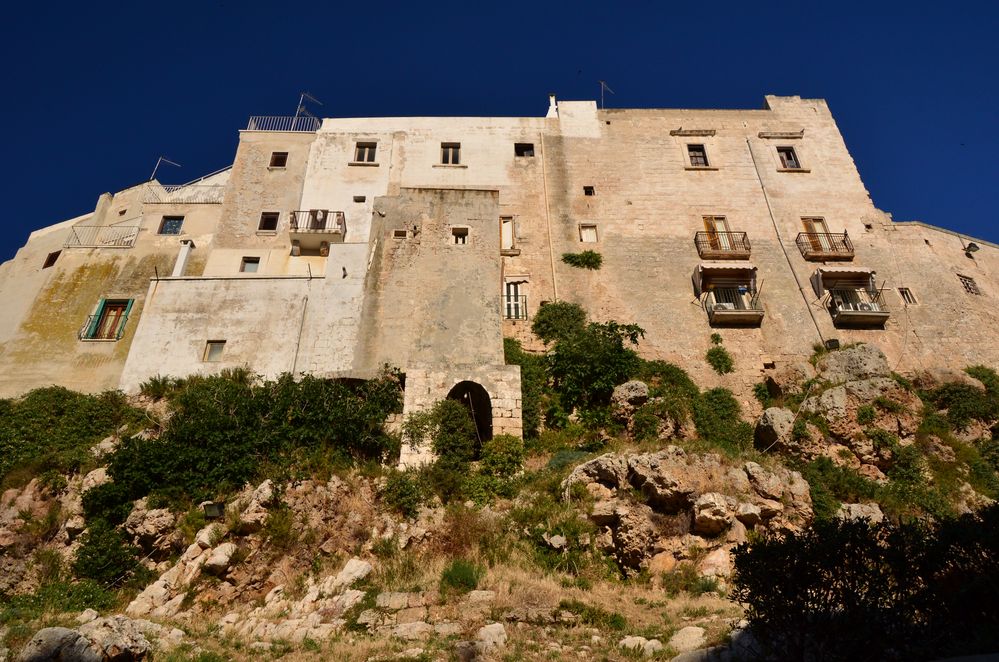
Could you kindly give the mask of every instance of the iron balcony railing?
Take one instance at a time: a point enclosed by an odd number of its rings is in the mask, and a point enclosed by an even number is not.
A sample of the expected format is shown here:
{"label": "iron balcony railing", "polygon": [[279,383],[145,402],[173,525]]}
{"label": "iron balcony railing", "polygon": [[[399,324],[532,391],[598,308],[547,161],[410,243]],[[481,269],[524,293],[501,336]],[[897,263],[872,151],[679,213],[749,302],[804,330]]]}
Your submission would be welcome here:
{"label": "iron balcony railing", "polygon": [[712,325],[730,325],[757,326],[761,323],[764,316],[764,310],[760,300],[761,290],[752,290],[744,285],[736,287],[714,287],[704,302],[704,307],[708,315],[709,321]]}
{"label": "iron balcony railing", "polygon": [[526,295],[501,295],[501,301],[504,319],[513,320],[527,320],[527,299]]}
{"label": "iron balcony railing", "polygon": [[128,313],[114,314],[105,313],[95,315],[90,315],[78,333],[78,340],[97,341],[117,341],[122,337],[128,317]]}
{"label": "iron balcony railing", "polygon": [[890,312],[881,290],[873,289],[866,289],[838,288],[831,289],[828,303],[830,311],[834,318],[845,315],[850,316],[862,315],[870,313],[875,315],[882,314],[886,315]]}
{"label": "iron balcony railing", "polygon": [[308,116],[250,116],[246,131],[302,132],[315,132],[321,124],[321,120],[317,118]]}
{"label": "iron balcony railing", "polygon": [[751,246],[746,232],[716,232],[700,231],[695,233],[694,241],[700,257],[706,259],[747,259],[751,253]]}
{"label": "iron balcony railing", "polygon": [[304,233],[329,233],[345,235],[346,231],[345,213],[341,211],[319,210],[299,210],[291,212],[290,225],[290,231]]}
{"label": "iron balcony railing", "polygon": [[222,204],[224,196],[226,185],[185,185],[167,186],[151,184],[147,187],[143,202],[150,204],[164,204],[168,203],[183,204]]}
{"label": "iron balcony railing", "polygon": [[64,244],[64,248],[72,248],[76,247],[89,248],[132,248],[139,232],[139,226],[76,226],[71,229],[71,233]]}
{"label": "iron balcony railing", "polygon": [[825,233],[803,232],[796,237],[796,243],[802,255],[806,259],[831,260],[851,260],[854,256],[854,247],[847,233]]}

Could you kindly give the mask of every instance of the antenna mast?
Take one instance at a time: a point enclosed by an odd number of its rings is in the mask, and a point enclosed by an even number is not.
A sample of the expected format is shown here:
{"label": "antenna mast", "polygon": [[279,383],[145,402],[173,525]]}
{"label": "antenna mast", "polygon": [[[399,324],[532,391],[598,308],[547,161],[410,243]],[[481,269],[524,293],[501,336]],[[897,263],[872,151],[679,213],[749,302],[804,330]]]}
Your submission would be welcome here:
{"label": "antenna mast", "polygon": [[605,90],[612,94],[616,94],[607,84],[605,80],[598,80],[601,88],[601,101],[600,106],[602,110],[604,107],[604,94]]}
{"label": "antenna mast", "polygon": [[168,159],[164,156],[160,156],[157,161],[155,166],[149,179],[151,182],[155,177],[156,173],[160,165],[164,162],[171,165],[178,167],[182,167],[181,165]]}
{"label": "antenna mast", "polygon": [[309,117],[315,118],[315,116],[306,109],[305,104],[306,100],[310,101],[319,105],[323,105],[321,102],[306,91],[301,91],[300,98],[292,124],[292,130],[295,130],[298,118],[303,115]]}

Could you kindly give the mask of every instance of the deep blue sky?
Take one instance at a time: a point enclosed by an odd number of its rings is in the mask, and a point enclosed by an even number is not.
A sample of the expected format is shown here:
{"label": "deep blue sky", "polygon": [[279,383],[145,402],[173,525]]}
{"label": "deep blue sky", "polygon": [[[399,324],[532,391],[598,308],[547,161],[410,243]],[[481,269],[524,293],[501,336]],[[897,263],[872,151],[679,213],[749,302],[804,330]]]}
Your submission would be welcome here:
{"label": "deep blue sky", "polygon": [[598,79],[606,79],[617,94],[607,97],[607,107],[760,108],[765,93],[827,98],[875,203],[899,220],[920,220],[999,242],[999,39],[999,2],[830,3],[819,9],[800,2],[502,2],[483,9],[470,2],[425,3],[221,2],[185,3],[10,3],[0,25],[5,152],[0,171],[5,195],[0,260],[9,258],[34,229],[92,210],[98,195],[145,180],[161,153],[184,166],[159,173],[165,183],[182,183],[232,162],[239,129],[251,114],[293,114],[299,90],[307,89],[325,104],[315,110],[325,116],[458,115],[544,115],[549,90],[566,99],[598,98]]}

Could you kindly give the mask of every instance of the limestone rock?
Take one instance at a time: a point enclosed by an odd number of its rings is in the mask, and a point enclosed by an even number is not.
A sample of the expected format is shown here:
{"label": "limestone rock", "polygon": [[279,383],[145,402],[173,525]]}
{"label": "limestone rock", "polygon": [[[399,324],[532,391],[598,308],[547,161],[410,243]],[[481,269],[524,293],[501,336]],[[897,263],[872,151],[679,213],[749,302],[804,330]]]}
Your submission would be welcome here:
{"label": "limestone rock", "polygon": [[672,636],[669,641],[669,646],[679,653],[685,653],[702,647],[706,644],[705,628],[694,626],[689,626],[681,629]]}
{"label": "limestone rock", "polygon": [[744,466],[744,470],[754,490],[761,496],[767,499],[779,500],[784,492],[784,485],[779,476],[767,470],[757,463],[753,462],[746,462]]}
{"label": "limestone rock", "polygon": [[747,527],[751,528],[762,522],[762,512],[760,507],[754,504],[744,502],[738,504],[735,515],[736,519],[743,523]]}
{"label": "limestone rock", "polygon": [[85,475],[82,481],[80,490],[81,494],[86,492],[89,490],[109,482],[111,481],[110,477],[108,476],[106,467],[100,467],[91,471]]}
{"label": "limestone rock", "polygon": [[565,499],[569,499],[571,486],[577,483],[587,484],[592,483],[599,483],[612,489],[627,484],[628,470],[627,461],[623,458],[617,456],[613,453],[607,453],[576,467],[562,483],[563,495]]}
{"label": "limestone rock", "polygon": [[757,448],[764,449],[775,447],[780,450],[790,449],[793,445],[792,433],[795,415],[789,409],[778,407],[772,407],[765,410],[755,426],[754,437],[754,444]]}
{"label": "limestone rock", "polygon": [[617,528],[613,532],[616,554],[619,562],[626,567],[635,569],[639,568],[648,555],[651,548],[657,537],[657,532],[651,520],[652,510],[643,504],[636,504],[626,509],[621,509]]}
{"label": "limestone rock", "polygon": [[204,570],[209,573],[215,575],[224,575],[231,565],[233,555],[237,552],[238,547],[235,543],[225,542],[213,549],[203,566]]}
{"label": "limestone rock", "polygon": [[403,640],[412,641],[429,639],[434,633],[434,627],[426,622],[418,621],[396,625],[392,630],[392,636]]}
{"label": "limestone rock", "polygon": [[225,529],[220,523],[211,523],[204,527],[196,535],[195,542],[201,549],[211,549],[225,533]]}
{"label": "limestone rock", "polygon": [[144,498],[136,502],[135,506],[124,523],[125,530],[132,535],[135,543],[145,550],[165,548],[169,549],[170,545],[169,540],[174,532],[175,516],[166,508],[148,510],[146,503],[147,499]]}
{"label": "limestone rock", "polygon": [[817,362],[816,367],[821,377],[829,382],[836,383],[859,380],[875,377],[888,377],[892,373],[886,358],[878,347],[864,343],[850,348],[831,352],[821,357]]}
{"label": "limestone rock", "polygon": [[708,553],[701,561],[698,566],[698,571],[702,576],[713,577],[726,577],[732,574],[733,566],[731,555],[727,549],[720,547]]}
{"label": "limestone rock", "polygon": [[92,621],[98,618],[99,614],[96,610],[88,608],[79,614],[76,620],[77,624],[84,624]]}
{"label": "limestone rock", "polygon": [[630,483],[642,492],[651,504],[667,510],[676,510],[687,506],[696,490],[696,484],[691,480],[685,451],[676,446],[669,446],[662,451],[656,453],[630,456],[627,461]]}
{"label": "limestone rock", "polygon": [[874,503],[867,503],[865,504],[842,504],[835,515],[838,519],[849,520],[854,520],[865,519],[874,524],[884,521],[884,516],[878,504]]}
{"label": "limestone rock", "polygon": [[732,516],[727,498],[723,494],[713,493],[707,493],[700,496],[694,503],[694,529],[695,533],[711,536],[717,535],[728,528],[732,520]]}
{"label": "limestone rock", "polygon": [[647,402],[649,398],[649,386],[642,381],[632,380],[618,386],[614,388],[611,399],[611,404],[615,411],[624,411],[630,414],[635,408],[639,407]]}
{"label": "limestone rock", "polygon": [[491,623],[480,627],[475,638],[485,652],[493,651],[504,646],[507,640],[507,635],[504,626],[500,623]]}
{"label": "limestone rock", "polygon": [[102,651],[105,659],[114,660],[144,660],[153,647],[143,632],[143,623],[120,615],[96,619],[79,627],[80,633],[89,639],[98,650]]}
{"label": "limestone rock", "polygon": [[792,363],[773,373],[766,376],[765,381],[769,394],[775,398],[788,396],[802,391],[804,383],[815,377],[815,368],[809,363],[804,361]]}
{"label": "limestone rock", "polygon": [[62,660],[68,662],[101,662],[103,656],[92,647],[88,639],[75,630],[59,627],[50,627],[38,631],[27,643],[16,658],[16,662],[49,662],[55,660]]}
{"label": "limestone rock", "polygon": [[649,640],[640,636],[629,636],[622,639],[619,643],[619,647],[637,652],[641,652],[646,656],[652,656],[664,649],[663,644],[657,639],[653,639]]}

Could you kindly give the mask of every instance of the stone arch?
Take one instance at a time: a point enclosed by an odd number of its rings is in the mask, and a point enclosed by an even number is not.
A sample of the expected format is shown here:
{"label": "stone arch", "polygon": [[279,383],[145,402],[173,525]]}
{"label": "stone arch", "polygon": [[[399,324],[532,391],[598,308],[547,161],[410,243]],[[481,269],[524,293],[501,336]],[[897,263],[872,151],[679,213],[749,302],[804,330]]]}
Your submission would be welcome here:
{"label": "stone arch", "polygon": [[473,381],[463,380],[454,385],[447,394],[447,399],[458,401],[468,409],[475,423],[478,437],[479,447],[484,442],[492,439],[493,433],[493,418],[491,397],[486,389],[481,385]]}

